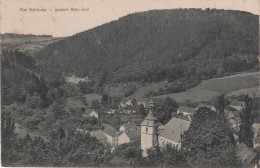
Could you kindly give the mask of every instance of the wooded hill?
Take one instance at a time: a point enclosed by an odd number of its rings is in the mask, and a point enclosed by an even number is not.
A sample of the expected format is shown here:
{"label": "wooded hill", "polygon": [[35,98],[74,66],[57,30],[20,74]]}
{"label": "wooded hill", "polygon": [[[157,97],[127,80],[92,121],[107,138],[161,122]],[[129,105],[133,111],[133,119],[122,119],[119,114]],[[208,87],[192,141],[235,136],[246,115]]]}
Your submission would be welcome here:
{"label": "wooded hill", "polygon": [[117,20],[74,35],[49,45],[42,49],[37,55],[37,62],[41,64],[56,67],[64,72],[65,75],[89,76],[97,80],[101,83],[139,81],[147,82],[158,81],[166,79],[169,81],[185,81],[189,88],[195,85],[202,79],[223,76],[236,72],[245,71],[251,69],[258,69],[258,43],[259,31],[258,16],[249,13],[237,11],[230,11],[211,9],[202,10],[198,9],[176,9],[172,10],[157,10],[132,14],[128,15]]}

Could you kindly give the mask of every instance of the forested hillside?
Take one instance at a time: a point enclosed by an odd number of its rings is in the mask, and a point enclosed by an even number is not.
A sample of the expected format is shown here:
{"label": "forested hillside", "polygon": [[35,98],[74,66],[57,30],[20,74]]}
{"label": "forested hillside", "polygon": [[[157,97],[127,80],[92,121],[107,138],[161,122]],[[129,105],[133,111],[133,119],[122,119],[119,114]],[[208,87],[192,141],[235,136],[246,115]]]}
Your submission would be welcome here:
{"label": "forested hillside", "polygon": [[2,50],[1,61],[1,91],[2,95],[1,99],[2,105],[9,105],[15,102],[22,103],[26,102],[26,96],[31,95],[37,94],[45,101],[44,105],[47,106],[47,92],[49,88],[53,87],[57,87],[63,84],[64,80],[59,72],[55,69],[47,68],[36,64],[34,58],[24,53],[18,51],[6,50]]}
{"label": "forested hillside", "polygon": [[37,61],[42,64],[60,68],[66,75],[73,74],[80,76],[101,76],[101,82],[117,82],[140,81],[148,82],[166,79],[170,80],[187,81],[191,85],[196,85],[200,80],[214,77],[227,75],[231,73],[244,71],[250,69],[258,69],[257,59],[258,51],[258,17],[249,13],[236,11],[213,10],[185,9],[177,9],[171,10],[152,11],[137,13],[125,16],[116,21],[111,22],[72,36],[63,40],[51,44],[46,47],[37,54]]}

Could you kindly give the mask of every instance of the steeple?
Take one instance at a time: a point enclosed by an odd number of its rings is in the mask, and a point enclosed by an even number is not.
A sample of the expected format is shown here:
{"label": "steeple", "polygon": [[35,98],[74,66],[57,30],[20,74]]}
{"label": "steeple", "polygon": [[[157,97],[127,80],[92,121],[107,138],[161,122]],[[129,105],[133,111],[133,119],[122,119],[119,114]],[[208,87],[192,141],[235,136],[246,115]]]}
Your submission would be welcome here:
{"label": "steeple", "polygon": [[161,124],[159,120],[154,116],[154,103],[152,99],[150,102],[149,108],[149,112],[147,116],[141,124],[141,148],[143,151],[143,156],[146,157],[147,155],[147,150],[151,148],[154,149],[158,144],[158,128]]}
{"label": "steeple", "polygon": [[147,116],[147,118],[146,116],[144,123],[146,121],[147,122],[151,121],[155,121],[155,122],[157,125],[159,121],[154,115],[154,103],[152,99],[149,104],[149,112]]}
{"label": "steeple", "polygon": [[153,100],[152,99],[149,103],[149,114],[153,116],[154,104]]}

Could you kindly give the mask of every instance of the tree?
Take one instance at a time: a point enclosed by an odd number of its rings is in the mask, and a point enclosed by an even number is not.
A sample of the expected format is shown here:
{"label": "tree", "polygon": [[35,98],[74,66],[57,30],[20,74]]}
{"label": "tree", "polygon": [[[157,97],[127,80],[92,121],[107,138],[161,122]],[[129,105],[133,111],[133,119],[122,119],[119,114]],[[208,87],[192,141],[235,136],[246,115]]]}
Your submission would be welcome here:
{"label": "tree", "polygon": [[160,99],[155,101],[155,107],[154,111],[155,116],[159,119],[161,123],[166,124],[172,117],[172,113],[176,113],[178,107],[178,103],[174,100],[168,97],[164,98],[166,99],[160,100]]}
{"label": "tree", "polygon": [[137,113],[141,115],[143,116],[141,117],[146,117],[147,114],[143,104],[140,104],[137,109]]}
{"label": "tree", "polygon": [[252,98],[250,98],[247,94],[244,99],[245,105],[240,116],[241,120],[240,128],[239,133],[239,141],[245,143],[248,147],[253,148],[253,141],[254,133],[252,127],[254,121],[253,120],[253,116],[251,112],[252,108]]}
{"label": "tree", "polygon": [[14,144],[16,140],[16,134],[14,133],[15,125],[14,121],[12,117],[12,111],[9,111],[8,109],[6,110],[2,110],[1,115],[1,147],[2,164],[8,166],[12,165],[13,162],[17,159],[15,154],[16,150],[14,148]]}
{"label": "tree", "polygon": [[221,94],[218,98],[218,106],[220,115],[224,115],[225,103],[225,101],[224,94]]}
{"label": "tree", "polygon": [[95,109],[99,109],[100,108],[100,104],[98,100],[93,100],[91,104],[91,107]]}
{"label": "tree", "polygon": [[59,119],[60,119],[66,114],[65,111],[66,113],[65,108],[65,101],[64,99],[60,99],[56,101],[52,106],[51,110],[54,117],[54,118]]}
{"label": "tree", "polygon": [[183,134],[182,138],[181,147],[185,154],[186,158],[186,163],[191,166],[200,167],[238,167],[240,163],[236,155],[237,151],[236,143],[235,143],[232,131],[228,124],[225,123],[222,118],[213,111],[207,108],[203,107],[199,108],[191,122],[189,129]]}
{"label": "tree", "polygon": [[103,94],[101,100],[101,104],[105,106],[108,104],[108,100],[109,98],[107,94]]}

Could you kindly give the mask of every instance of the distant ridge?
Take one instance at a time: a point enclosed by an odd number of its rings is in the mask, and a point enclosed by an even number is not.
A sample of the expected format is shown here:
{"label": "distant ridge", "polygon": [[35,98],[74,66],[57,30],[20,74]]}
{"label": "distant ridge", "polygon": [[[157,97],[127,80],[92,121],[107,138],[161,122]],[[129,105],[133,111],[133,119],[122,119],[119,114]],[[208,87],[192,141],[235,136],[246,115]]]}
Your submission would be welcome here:
{"label": "distant ridge", "polygon": [[76,74],[78,76],[89,76],[103,82],[119,82],[140,81],[147,82],[160,81],[166,79],[170,81],[181,81],[194,80],[187,82],[191,85],[196,85],[200,80],[215,77],[220,77],[235,72],[245,71],[249,69],[257,69],[258,65],[256,59],[258,54],[258,39],[259,31],[258,16],[246,12],[218,10],[182,9],[175,9],[173,10],[157,10],[138,13],[128,15],[117,20],[80,33],[51,44],[47,46],[37,53],[37,61],[44,65],[50,65],[59,69],[66,75]]}

